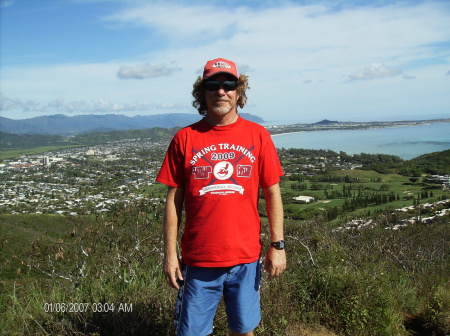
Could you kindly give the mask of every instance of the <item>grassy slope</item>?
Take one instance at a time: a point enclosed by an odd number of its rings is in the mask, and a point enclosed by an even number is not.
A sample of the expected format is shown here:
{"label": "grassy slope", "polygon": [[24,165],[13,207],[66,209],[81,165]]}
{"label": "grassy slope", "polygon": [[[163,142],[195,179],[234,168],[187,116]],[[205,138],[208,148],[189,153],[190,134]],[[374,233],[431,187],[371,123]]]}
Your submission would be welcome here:
{"label": "grassy slope", "polygon": [[[3,262],[0,267],[0,273],[3,280],[7,279],[11,280],[19,278],[22,279],[24,275],[21,260],[22,258],[26,258],[31,251],[39,244],[42,248],[56,244],[65,240],[70,236],[71,227],[70,222],[67,217],[55,215],[0,215],[0,242],[3,246],[0,250],[0,258]],[[31,273],[34,277],[37,274]]]}
{"label": "grassy slope", "polygon": [[[88,318],[91,324],[90,331],[105,335],[111,334],[113,328],[119,335],[126,335],[133,327],[136,335],[143,334],[143,330],[156,330],[163,335],[170,329],[174,293],[165,285],[161,270],[161,209],[151,210],[146,209],[110,217],[68,217],[52,215],[0,215],[0,234],[2,245],[0,252],[1,295],[0,300],[0,318],[18,335],[24,334],[49,335],[53,334],[74,335],[81,331],[87,335],[87,330],[80,327]],[[436,226],[411,228],[400,232],[387,231],[382,228],[371,232],[359,232],[337,235],[330,232],[329,224],[314,219],[310,221],[286,220],[286,239],[289,244],[289,271],[280,279],[273,282],[263,282],[263,321],[259,330],[259,335],[290,335],[293,327],[298,326],[297,335],[308,326],[322,324],[342,335],[373,335],[369,329],[378,328],[379,334],[402,335],[403,317],[408,315],[413,322],[423,318],[424,323],[438,325],[450,310],[448,298],[449,289],[442,277],[449,261],[445,256],[448,220]],[[107,302],[127,301],[135,304],[135,313],[127,315],[115,313],[99,315],[78,314],[66,315],[43,313],[43,303],[50,301],[57,302],[63,300],[89,302],[96,300]],[[407,178],[396,174],[382,175],[375,172],[353,170],[333,172],[334,175],[358,178],[361,182],[351,184],[379,189],[382,184],[389,184],[391,191],[401,193],[409,191],[415,194],[423,187],[418,183],[412,186]],[[57,271],[65,269],[76,275],[80,270],[72,264],[77,260],[87,260],[90,276],[83,278],[75,291],[62,290],[58,284],[42,274],[24,265],[29,260],[50,272],[49,259]],[[137,271],[135,280],[128,285],[111,271],[118,262],[117,251],[134,261],[132,268],[122,267],[118,275],[129,276],[132,269]],[[146,239],[139,251],[150,256],[142,264],[133,246],[134,237],[140,236]],[[220,311],[216,325],[216,335],[226,335],[225,314]],[[310,205],[294,205],[303,208],[337,205],[343,200],[333,200],[329,203],[314,203]],[[288,180],[283,187],[284,193],[303,194],[307,192],[290,190]],[[56,255],[59,246],[63,247],[65,259],[57,260]],[[267,219],[264,217],[264,246],[267,245]],[[85,259],[80,252],[81,242],[91,258]],[[118,250],[111,254],[111,241],[116,241]],[[155,194],[163,192],[161,185],[155,185]],[[411,205],[412,201],[399,201],[401,206]],[[340,189],[344,183],[339,182],[335,188]],[[380,218],[380,224],[391,220]],[[380,176],[382,182],[372,182]],[[75,238],[70,234],[77,228]],[[314,265],[306,248],[310,250]],[[320,195],[322,190],[311,192]],[[16,323],[18,318],[22,325]]]}
{"label": "grassy slope", "polygon": [[[99,335],[110,335],[113,331],[120,335],[144,335],[149,329],[166,336],[171,327],[174,292],[166,285],[161,272],[161,229],[157,221],[150,221],[137,212],[123,217],[67,219],[59,216],[14,215],[1,217],[0,228],[9,242],[0,254],[3,261],[0,302],[6,310],[0,309],[0,316],[13,335],[31,334],[40,335],[79,335],[97,331]],[[399,232],[387,231],[382,227],[364,232],[331,233],[328,224],[317,221],[300,221],[286,220],[286,239],[289,245],[289,269],[283,277],[271,282],[262,280],[263,321],[258,331],[258,335],[301,335],[316,325],[323,325],[334,330],[340,335],[373,335],[375,328],[377,335],[406,335],[402,330],[405,316],[414,320],[421,318],[427,323],[441,323],[450,310],[444,274],[448,263],[446,242],[449,237],[444,223],[408,229]],[[134,309],[132,314],[113,312],[101,314],[66,314],[46,313],[42,310],[46,302],[124,302],[133,303]],[[63,282],[68,288],[64,289],[41,274],[24,266],[19,261],[28,259],[46,269],[46,250],[58,274],[67,266],[73,275],[79,271],[67,260],[87,260],[86,275],[75,290],[69,282]],[[127,284],[111,271],[118,261],[117,252],[135,262],[133,268],[136,272],[134,281]],[[143,253],[151,256],[140,265],[136,252],[129,243],[139,225],[142,230],[137,236],[150,238],[139,249]],[[216,323],[216,335],[226,335],[226,316],[221,308]],[[54,255],[54,246],[63,246],[65,259],[57,260]],[[11,253],[17,254],[17,262],[9,273],[5,274],[9,264],[4,261],[13,259]],[[268,244],[267,219],[263,217],[264,247]],[[90,255],[86,259],[79,251],[80,243]],[[121,244],[112,254],[110,241]],[[40,249],[32,249],[32,243],[40,239]],[[78,229],[74,238],[70,234],[74,226]],[[121,273],[124,277],[130,269],[123,267]],[[88,321],[90,326],[83,325]]]}

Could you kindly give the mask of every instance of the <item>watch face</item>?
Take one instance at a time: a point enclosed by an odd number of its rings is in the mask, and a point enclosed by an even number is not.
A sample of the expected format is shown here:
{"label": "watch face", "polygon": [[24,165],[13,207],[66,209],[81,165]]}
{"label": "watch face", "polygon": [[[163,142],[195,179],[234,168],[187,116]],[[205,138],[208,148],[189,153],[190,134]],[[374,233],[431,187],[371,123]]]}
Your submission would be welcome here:
{"label": "watch face", "polygon": [[272,244],[270,245],[279,250],[281,250],[285,248],[285,242],[283,241],[280,241],[276,242],[270,243]]}

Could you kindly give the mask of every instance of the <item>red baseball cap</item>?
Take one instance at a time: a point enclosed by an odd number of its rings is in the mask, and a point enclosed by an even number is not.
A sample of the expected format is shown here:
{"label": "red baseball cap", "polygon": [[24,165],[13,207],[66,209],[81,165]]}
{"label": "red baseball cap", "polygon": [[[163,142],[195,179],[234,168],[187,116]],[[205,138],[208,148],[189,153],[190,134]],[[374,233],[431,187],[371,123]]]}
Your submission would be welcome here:
{"label": "red baseball cap", "polygon": [[203,78],[206,79],[218,74],[223,73],[229,74],[233,76],[237,79],[239,78],[238,72],[235,63],[231,61],[221,58],[216,58],[218,59],[211,60],[207,62],[204,68],[203,74]]}

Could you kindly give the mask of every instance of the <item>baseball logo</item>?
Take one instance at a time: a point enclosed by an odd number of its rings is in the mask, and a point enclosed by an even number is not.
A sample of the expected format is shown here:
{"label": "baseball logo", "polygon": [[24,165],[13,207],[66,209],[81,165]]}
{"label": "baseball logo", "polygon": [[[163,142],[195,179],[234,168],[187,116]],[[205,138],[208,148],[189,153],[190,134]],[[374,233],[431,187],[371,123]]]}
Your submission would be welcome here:
{"label": "baseball logo", "polygon": [[234,171],[233,165],[226,161],[223,161],[216,164],[213,172],[215,177],[219,180],[224,180],[229,179],[232,175]]}

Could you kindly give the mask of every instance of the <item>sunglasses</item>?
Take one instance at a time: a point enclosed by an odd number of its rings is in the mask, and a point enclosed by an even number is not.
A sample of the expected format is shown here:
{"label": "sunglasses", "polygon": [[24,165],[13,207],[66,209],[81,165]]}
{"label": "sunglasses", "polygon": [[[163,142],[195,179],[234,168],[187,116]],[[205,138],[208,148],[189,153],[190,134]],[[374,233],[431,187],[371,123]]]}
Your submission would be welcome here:
{"label": "sunglasses", "polygon": [[220,89],[220,85],[222,85],[223,89],[226,91],[232,91],[236,90],[237,86],[237,81],[232,81],[228,80],[224,81],[216,81],[212,80],[210,81],[205,81],[204,86],[205,90],[210,91],[216,91]]}

